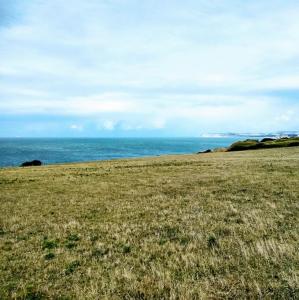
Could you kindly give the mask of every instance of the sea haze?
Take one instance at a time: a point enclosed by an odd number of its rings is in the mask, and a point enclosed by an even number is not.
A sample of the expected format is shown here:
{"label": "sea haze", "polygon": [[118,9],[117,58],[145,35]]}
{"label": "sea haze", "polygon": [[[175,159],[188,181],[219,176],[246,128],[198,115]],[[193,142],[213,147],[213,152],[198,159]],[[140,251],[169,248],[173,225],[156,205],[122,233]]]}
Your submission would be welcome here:
{"label": "sea haze", "polygon": [[137,157],[152,156],[171,154],[183,154],[194,153],[208,149],[227,146],[241,138],[235,136],[233,137],[209,138],[0,138],[0,167],[13,166],[17,166],[25,161],[37,159],[42,161],[45,164],[102,160]]}

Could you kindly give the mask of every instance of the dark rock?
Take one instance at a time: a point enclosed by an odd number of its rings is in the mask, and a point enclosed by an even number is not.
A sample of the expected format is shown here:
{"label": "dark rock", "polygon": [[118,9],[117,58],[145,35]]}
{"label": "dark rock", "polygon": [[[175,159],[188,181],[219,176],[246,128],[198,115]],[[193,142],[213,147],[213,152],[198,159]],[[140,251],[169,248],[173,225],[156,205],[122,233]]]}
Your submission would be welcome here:
{"label": "dark rock", "polygon": [[21,164],[21,167],[36,166],[41,166],[42,164],[42,162],[38,160],[34,160],[32,161],[27,161]]}
{"label": "dark rock", "polygon": [[210,149],[200,152],[198,152],[198,154],[207,153],[211,153],[213,151]]}

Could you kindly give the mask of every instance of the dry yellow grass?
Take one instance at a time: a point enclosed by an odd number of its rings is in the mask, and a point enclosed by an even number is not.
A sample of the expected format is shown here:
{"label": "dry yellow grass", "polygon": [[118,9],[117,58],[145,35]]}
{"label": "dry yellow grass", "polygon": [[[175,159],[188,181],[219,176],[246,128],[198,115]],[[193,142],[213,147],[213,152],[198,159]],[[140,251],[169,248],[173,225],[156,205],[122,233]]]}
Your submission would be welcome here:
{"label": "dry yellow grass", "polygon": [[298,299],[298,262],[299,147],[279,149],[150,158],[24,168],[0,169],[0,205],[1,211],[0,232],[0,299],[239,299],[249,298]]}

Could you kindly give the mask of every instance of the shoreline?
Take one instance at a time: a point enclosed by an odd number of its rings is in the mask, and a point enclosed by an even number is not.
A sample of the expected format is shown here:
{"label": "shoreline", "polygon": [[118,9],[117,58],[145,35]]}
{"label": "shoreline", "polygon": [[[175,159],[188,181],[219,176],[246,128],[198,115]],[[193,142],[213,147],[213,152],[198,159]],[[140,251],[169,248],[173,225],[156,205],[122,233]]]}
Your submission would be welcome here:
{"label": "shoreline", "polygon": [[87,138],[64,139],[62,138],[57,139],[53,138],[49,139],[43,138],[41,139],[19,139],[1,140],[0,147],[0,163],[1,167],[12,167],[21,165],[25,161],[39,160],[48,164],[53,163],[80,162],[100,160],[144,157],[148,156],[180,154],[190,154],[210,148],[225,147],[238,140],[238,138],[149,138],[142,139],[136,138],[122,138],[118,139],[96,138],[91,139]]}
{"label": "shoreline", "polygon": [[42,164],[41,166],[30,166],[26,167],[18,166],[8,166],[0,167],[0,170],[8,170],[37,169],[49,167],[62,166],[80,165],[91,164],[96,164],[114,162],[124,162],[129,161],[146,160],[150,160],[162,158],[174,158],[174,159],[178,158],[191,157],[196,156],[207,157],[216,155],[221,156],[221,154],[228,155],[239,153],[239,154],[247,152],[251,153],[255,153],[267,151],[273,151],[281,149],[286,149],[299,148],[299,146],[293,146],[291,147],[270,148],[256,149],[250,149],[242,151],[220,151],[204,152],[171,154],[165,154],[149,156],[124,157],[108,159],[98,160],[81,161],[67,162],[62,162],[46,164]]}
{"label": "shoreline", "polygon": [[124,157],[125,156],[106,159],[107,158],[100,159],[84,160],[76,161],[78,160],[70,161],[61,161],[57,162],[45,163],[39,160],[27,161],[17,165],[1,166],[0,165],[0,169],[5,168],[31,167],[36,166],[40,167],[42,166],[56,165],[67,164],[88,163],[104,161],[126,160],[130,159],[151,158],[163,156],[176,155],[199,155],[215,153],[239,152],[248,151],[252,151],[268,149],[299,147],[299,137],[286,137],[284,138],[279,138],[275,139],[271,138],[263,138],[262,140],[254,139],[239,140],[234,142],[230,145],[225,147],[218,148],[206,149],[204,151],[194,152],[183,152],[167,153],[163,153],[152,155],[136,155]]}

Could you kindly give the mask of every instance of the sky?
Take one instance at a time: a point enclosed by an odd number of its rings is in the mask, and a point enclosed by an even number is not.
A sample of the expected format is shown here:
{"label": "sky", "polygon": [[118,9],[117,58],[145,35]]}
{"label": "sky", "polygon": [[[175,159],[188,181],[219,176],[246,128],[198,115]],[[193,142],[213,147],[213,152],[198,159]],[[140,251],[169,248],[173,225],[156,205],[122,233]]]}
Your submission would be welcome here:
{"label": "sky", "polygon": [[199,136],[205,134],[232,132],[248,133],[286,131],[299,131],[299,0],[141,0],[0,0],[0,137],[128,137]]}

